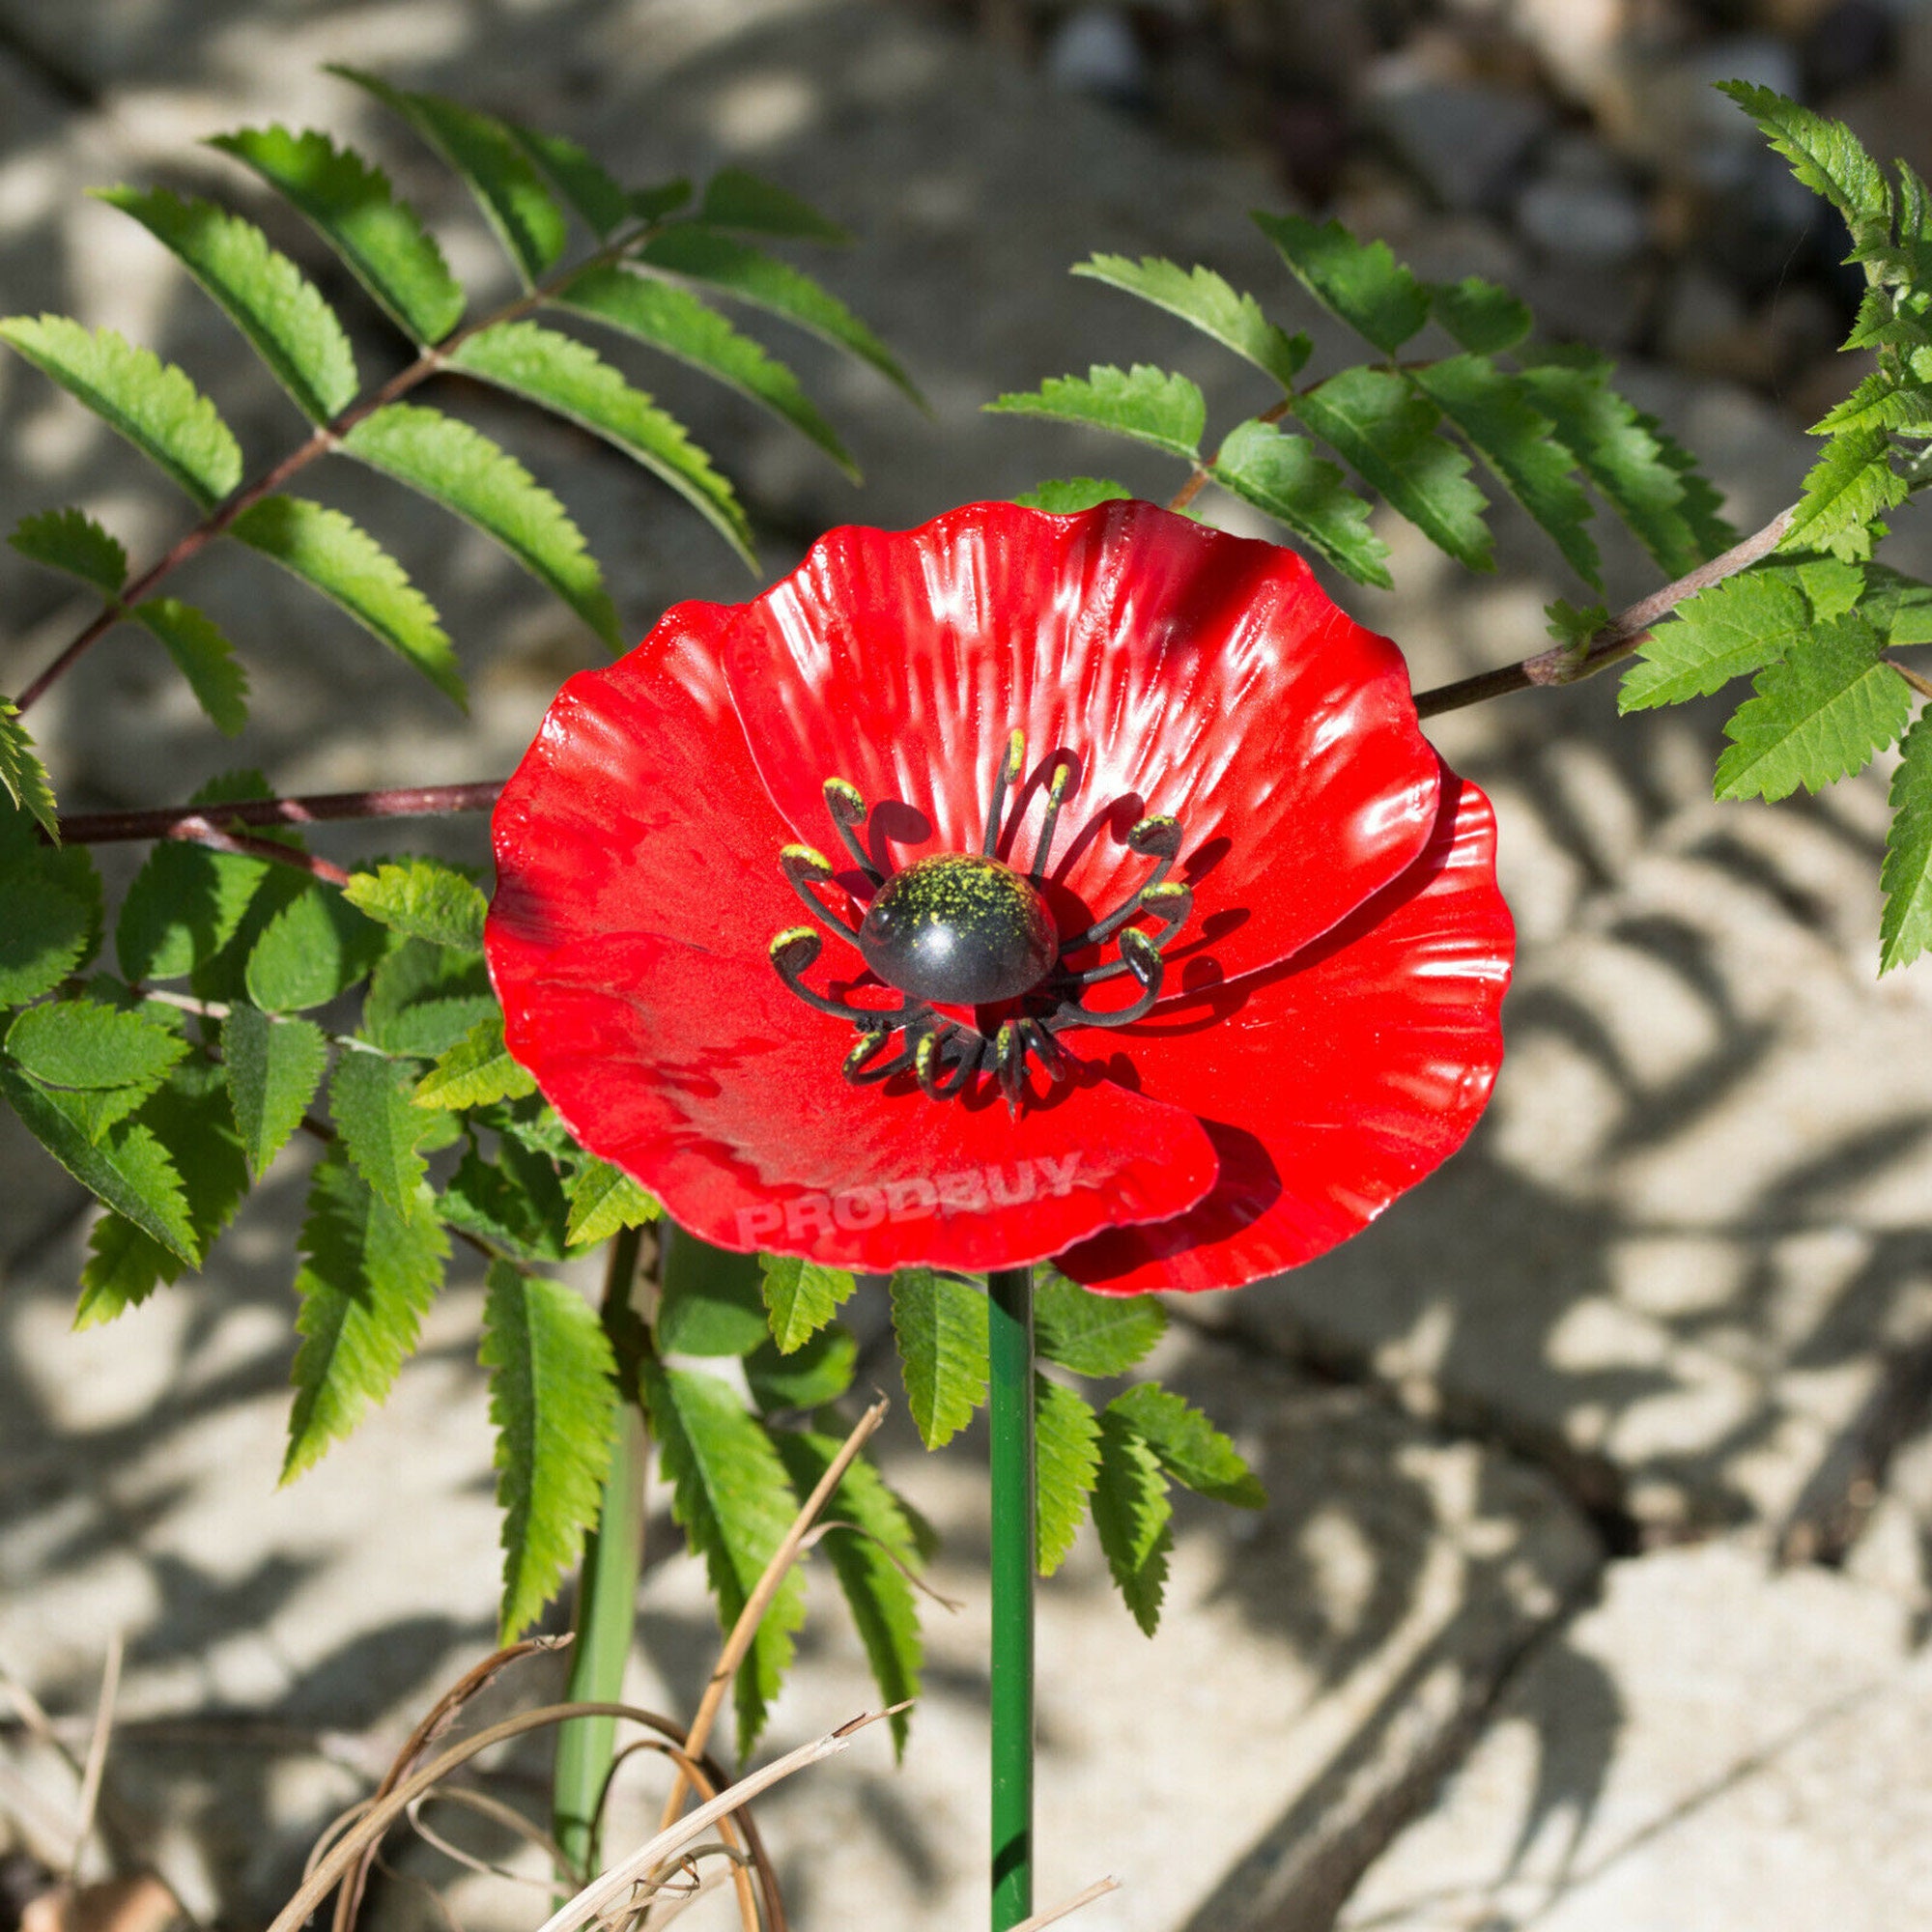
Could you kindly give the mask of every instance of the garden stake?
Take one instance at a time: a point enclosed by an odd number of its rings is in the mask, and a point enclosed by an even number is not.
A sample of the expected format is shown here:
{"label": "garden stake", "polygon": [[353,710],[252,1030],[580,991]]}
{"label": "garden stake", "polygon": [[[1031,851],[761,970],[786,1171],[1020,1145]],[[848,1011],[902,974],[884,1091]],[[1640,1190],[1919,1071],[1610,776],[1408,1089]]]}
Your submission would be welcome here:
{"label": "garden stake", "polygon": [[[564,1698],[570,1702],[613,1703],[619,1698],[635,1625],[636,1596],[642,1559],[646,1442],[642,1417],[632,1389],[620,1395],[597,1524],[586,1538],[581,1575],[572,1662]],[[558,1727],[553,1784],[553,1833],[581,1884],[596,1874],[598,1807],[614,1756],[615,1719],[608,1716],[571,1719]],[[605,1284],[604,1316],[607,1327],[614,1327],[628,1311],[642,1240],[641,1229],[625,1229],[613,1236]]]}
{"label": "garden stake", "polygon": [[992,1639],[991,1644],[991,1932],[1009,1932],[1033,1911],[1034,1660],[1034,1582],[1036,1567],[1036,1486],[1033,1384],[1034,1333],[1031,1268],[1017,1268],[988,1274]]}

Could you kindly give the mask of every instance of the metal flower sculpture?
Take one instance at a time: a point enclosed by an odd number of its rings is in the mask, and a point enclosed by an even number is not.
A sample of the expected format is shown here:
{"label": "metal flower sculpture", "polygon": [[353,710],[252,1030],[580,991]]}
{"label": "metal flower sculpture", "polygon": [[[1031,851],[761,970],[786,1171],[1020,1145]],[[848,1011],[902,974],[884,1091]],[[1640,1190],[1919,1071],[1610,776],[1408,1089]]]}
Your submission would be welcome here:
{"label": "metal flower sculpture", "polygon": [[1492,1090],[1514,935],[1494,880],[1492,809],[1421,737],[1400,652],[1333,606],[1297,555],[1134,502],[1065,516],[984,502],[905,533],[835,529],[791,576],[747,606],[680,605],[621,663],[569,681],[498,805],[488,952],[511,1046],[581,1141],[656,1192],[678,1223],[724,1248],[783,1252],[871,1272],[918,1263],[986,1271],[1046,1259],[1096,1290],[1223,1289],[1305,1261],[1355,1232],[1463,1143]]}

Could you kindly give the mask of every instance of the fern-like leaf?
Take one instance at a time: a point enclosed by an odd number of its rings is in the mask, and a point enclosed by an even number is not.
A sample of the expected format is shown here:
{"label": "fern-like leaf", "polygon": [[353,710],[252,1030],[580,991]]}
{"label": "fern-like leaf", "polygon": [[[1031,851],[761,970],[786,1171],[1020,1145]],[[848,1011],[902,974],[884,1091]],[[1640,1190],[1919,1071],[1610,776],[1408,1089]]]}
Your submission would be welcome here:
{"label": "fern-like leaf", "polygon": [[9,545],[27,558],[85,582],[111,600],[118,600],[128,577],[128,558],[123,545],[82,510],[71,507],[24,517],[8,538]]}
{"label": "fern-like leaf", "polygon": [[1097,254],[1070,270],[1076,275],[1097,280],[1173,313],[1263,370],[1290,393],[1313,348],[1306,334],[1290,335],[1266,320],[1254,297],[1236,292],[1222,276],[1202,266],[1185,270],[1172,261],[1149,256],[1136,263],[1122,256]]}
{"label": "fern-like leaf", "polygon": [[1321,226],[1297,215],[1280,216],[1257,212],[1251,217],[1273,243],[1296,278],[1321,304],[1389,356],[1425,325],[1430,314],[1430,292],[1395,257],[1383,242],[1360,242],[1334,219]]}
{"label": "fern-like leaf", "polygon": [[1184,376],[1141,363],[1128,371],[1095,364],[1085,379],[1070,376],[1046,380],[1037,392],[1007,394],[982,407],[988,412],[1044,416],[1127,437],[1190,462],[1197,460],[1206,419],[1205,400],[1197,384]]}
{"label": "fern-like leaf", "polygon": [[414,209],[395,198],[385,175],[350,149],[337,149],[327,135],[309,129],[298,134],[277,125],[211,137],[211,145],[246,164],[303,215],[384,311],[416,342],[429,345],[444,337],[462,319],[466,298]]}
{"label": "fern-like leaf", "polygon": [[466,423],[424,406],[397,403],[384,406],[355,425],[342,440],[342,450],[442,504],[483,531],[572,609],[614,651],[621,635],[599,568],[562,504],[498,445]]}
{"label": "fern-like leaf", "polygon": [[416,1346],[421,1321],[441,1283],[449,1244],[432,1215],[401,1216],[354,1170],[341,1149],[331,1149],[315,1170],[299,1242],[302,1262],[297,1275],[298,1350],[290,1375],[295,1393],[281,1480],[288,1482],[317,1462],[330,1441],[351,1434],[370,1404],[384,1401],[403,1362]]}
{"label": "fern-like leaf", "polygon": [[0,319],[0,338],[87,407],[164,471],[206,512],[233,492],[241,481],[242,460],[239,444],[213,406],[180,368],[163,364],[150,350],[132,345],[110,327],[91,331],[71,319],[55,315]]}
{"label": "fern-like leaf", "polygon": [[602,1325],[582,1297],[562,1285],[497,1261],[489,1270],[479,1361],[489,1371],[504,1560],[499,1640],[507,1645],[534,1621],[566,1571],[575,1564],[585,1531],[595,1523],[611,1453],[615,1406],[615,1359]]}
{"label": "fern-like leaf", "polygon": [[1901,762],[1891,781],[1889,796],[1892,817],[1881,880],[1887,897],[1881,924],[1881,973],[1911,963],[1932,944],[1932,711],[1922,711],[1903,739]]}
{"label": "fern-like leaf", "polygon": [[143,191],[124,186],[95,191],[98,197],[131,216],[165,245],[228,315],[306,416],[321,424],[348,407],[361,385],[349,340],[333,309],[292,260],[274,249],[257,226],[209,201],[181,198],[164,189]]}
{"label": "fern-like leaf", "polygon": [[236,735],[246,725],[248,680],[227,639],[205,613],[176,598],[163,596],[143,601],[128,613],[161,642],[188,683],[204,712],[224,735]]}
{"label": "fern-like leaf", "polygon": [[692,504],[724,537],[750,568],[755,568],[749,525],[733,490],[679,423],[582,342],[528,321],[495,325],[465,341],[452,356],[450,365],[574,420],[647,468]]}
{"label": "fern-like leaf", "polygon": [[910,1413],[927,1449],[938,1448],[963,1428],[986,1397],[989,1373],[989,1313],[985,1293],[974,1285],[934,1269],[919,1267],[898,1270],[892,1278],[889,1295]]}
{"label": "fern-like leaf", "polygon": [[1386,565],[1387,548],[1369,526],[1370,505],[1349,489],[1341,469],[1321,458],[1306,438],[1291,436],[1259,419],[1241,423],[1224,440],[1209,472],[1218,484],[1272,517],[1355,581],[1387,588],[1392,582]]}

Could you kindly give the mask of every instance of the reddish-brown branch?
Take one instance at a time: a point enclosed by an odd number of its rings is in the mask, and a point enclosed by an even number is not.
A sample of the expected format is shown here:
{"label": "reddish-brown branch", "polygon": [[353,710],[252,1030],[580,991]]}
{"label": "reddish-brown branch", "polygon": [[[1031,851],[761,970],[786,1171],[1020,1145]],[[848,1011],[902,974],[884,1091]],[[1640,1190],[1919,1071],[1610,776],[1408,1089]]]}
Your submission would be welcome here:
{"label": "reddish-brown branch", "polygon": [[278,842],[231,833],[198,815],[181,821],[165,835],[178,841],[198,843],[218,850],[260,858],[298,869],[338,889],[349,884],[350,872],[327,860]]}
{"label": "reddish-brown branch", "polygon": [[502,780],[469,783],[334,793],[63,816],[60,825],[63,843],[99,843],[184,836],[179,828],[213,822],[250,826],[293,825],[378,818],[447,815],[491,810],[502,787]]}
{"label": "reddish-brown branch", "polygon": [[1794,505],[1725,553],[1626,608],[1593,635],[1582,653],[1561,644],[1521,661],[1417,695],[1417,713],[1425,719],[1520,690],[1577,682],[1634,653],[1653,627],[1683,602],[1757,562],[1776,549],[1794,514]]}

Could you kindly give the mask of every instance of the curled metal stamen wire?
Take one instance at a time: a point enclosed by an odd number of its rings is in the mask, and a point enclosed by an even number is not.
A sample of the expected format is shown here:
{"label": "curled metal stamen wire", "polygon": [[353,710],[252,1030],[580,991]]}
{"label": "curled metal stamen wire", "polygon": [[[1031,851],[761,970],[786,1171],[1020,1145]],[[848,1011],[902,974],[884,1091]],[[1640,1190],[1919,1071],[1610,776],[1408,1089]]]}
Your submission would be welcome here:
{"label": "curled metal stamen wire", "polygon": [[[772,964],[792,993],[811,1009],[854,1024],[860,1036],[841,1065],[844,1079],[856,1085],[880,1084],[908,1073],[930,1098],[945,1099],[965,1093],[982,1071],[990,1071],[1013,1112],[1029,1093],[1028,1063],[1037,1061],[1050,1090],[1069,1076],[1072,1064],[1057,1034],[1071,1028],[1122,1029],[1146,1016],[1161,996],[1164,973],[1163,947],[1193,912],[1193,888],[1169,876],[1185,838],[1181,823],[1169,813],[1138,819],[1125,838],[1129,849],[1155,862],[1151,876],[1109,913],[1059,943],[1055,966],[1024,1000],[1039,1007],[1003,1019],[993,1037],[938,1012],[928,1001],[905,994],[895,1009],[875,1008],[818,993],[802,979],[822,952],[822,936],[811,926],[791,927],[774,936]],[[860,928],[815,891],[836,881],[832,862],[811,846],[794,843],[781,851],[781,868],[805,906],[827,924],[857,940]],[[835,776],[822,784],[829,814],[853,860],[876,888],[886,881],[862,838],[870,810],[857,785]],[[996,766],[980,855],[998,857],[1009,799],[1019,792],[1025,769],[1026,734],[1011,731]],[[1058,823],[1076,765],[1071,753],[1056,753],[1045,787],[1042,821],[1026,877],[1037,888],[1045,882]],[[1089,987],[1125,975],[1141,989],[1132,1004],[1109,1010],[1090,1009],[1079,997]],[[1074,971],[1067,959],[1111,941],[1118,956]],[[1143,915],[1157,923],[1151,933],[1131,923]]]}

